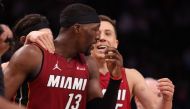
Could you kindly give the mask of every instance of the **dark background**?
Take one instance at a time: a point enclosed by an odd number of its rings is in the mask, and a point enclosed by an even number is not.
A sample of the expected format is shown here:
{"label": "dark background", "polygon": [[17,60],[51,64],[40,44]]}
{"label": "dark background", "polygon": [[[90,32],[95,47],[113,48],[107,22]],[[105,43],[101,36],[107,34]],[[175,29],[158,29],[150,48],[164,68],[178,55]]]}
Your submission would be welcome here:
{"label": "dark background", "polygon": [[66,5],[71,3],[76,2],[84,3],[90,5],[96,9],[99,14],[104,14],[109,16],[112,18],[117,20],[118,38],[120,43],[119,46],[119,50],[124,57],[124,61],[125,67],[134,68],[138,70],[142,73],[144,77],[152,77],[156,78],[167,77],[171,79],[175,85],[174,103],[173,109],[190,109],[190,105],[189,84],[190,80],[188,74],[190,71],[190,46],[189,42],[190,28],[190,0],[106,0],[41,0],[3,0],[5,8],[4,13],[0,21],[7,24],[12,28],[16,22],[25,15],[31,13],[39,13],[45,15],[50,20],[51,28],[56,36],[59,30],[59,14]]}

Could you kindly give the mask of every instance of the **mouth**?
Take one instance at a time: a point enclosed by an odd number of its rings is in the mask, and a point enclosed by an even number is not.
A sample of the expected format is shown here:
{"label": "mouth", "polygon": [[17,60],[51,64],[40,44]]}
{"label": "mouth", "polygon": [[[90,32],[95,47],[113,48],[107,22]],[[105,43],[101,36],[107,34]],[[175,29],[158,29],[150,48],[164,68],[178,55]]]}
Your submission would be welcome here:
{"label": "mouth", "polygon": [[100,45],[96,46],[97,51],[101,53],[105,53],[105,52],[108,47],[107,45]]}

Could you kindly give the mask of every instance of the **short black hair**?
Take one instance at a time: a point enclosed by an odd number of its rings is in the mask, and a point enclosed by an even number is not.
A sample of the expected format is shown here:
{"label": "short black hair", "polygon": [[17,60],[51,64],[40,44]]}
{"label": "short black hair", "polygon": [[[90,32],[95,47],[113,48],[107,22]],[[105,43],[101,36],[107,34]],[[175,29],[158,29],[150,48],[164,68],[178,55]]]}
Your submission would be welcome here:
{"label": "short black hair", "polygon": [[75,3],[70,5],[69,5],[61,12],[60,17],[60,23],[61,27],[69,27],[75,24],[76,23],[82,24],[93,23],[99,23],[100,21],[98,17],[98,14],[97,14],[95,9],[87,5],[79,3]]}
{"label": "short black hair", "polygon": [[49,28],[49,23],[48,19],[44,16],[40,14],[29,14],[27,15],[26,15],[18,21],[14,27],[13,28],[13,32],[14,38],[15,44],[16,42],[15,49],[21,48],[20,47],[23,45],[20,42],[20,37],[22,36],[26,36],[29,32],[37,30],[44,28]]}
{"label": "short black hair", "polygon": [[[13,28],[13,31],[14,37],[17,39],[15,40],[19,40],[21,36],[24,36],[28,34],[29,32],[41,29],[42,28],[47,28],[45,27],[49,28],[49,22],[45,16],[38,14],[29,14],[23,17],[23,18],[19,20]],[[37,25],[41,23],[45,24],[41,27],[40,25],[40,27]]]}

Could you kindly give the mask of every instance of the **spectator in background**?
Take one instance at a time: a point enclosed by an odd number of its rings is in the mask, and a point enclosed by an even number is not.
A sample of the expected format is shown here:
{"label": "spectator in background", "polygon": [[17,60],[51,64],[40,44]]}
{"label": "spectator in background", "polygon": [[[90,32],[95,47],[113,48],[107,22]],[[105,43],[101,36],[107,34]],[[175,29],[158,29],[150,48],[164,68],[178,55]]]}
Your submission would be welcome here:
{"label": "spectator in background", "polygon": [[[23,107],[19,107],[18,105],[11,103],[5,99],[4,98],[4,81],[3,83],[4,79],[3,73],[0,65],[0,108],[1,109],[24,109]],[[10,37],[6,30],[3,29],[5,29],[3,24],[3,28],[2,25],[0,25],[0,63],[1,65],[1,57],[6,51],[6,49],[7,51],[9,47],[9,43],[7,42],[4,41],[6,40]]]}

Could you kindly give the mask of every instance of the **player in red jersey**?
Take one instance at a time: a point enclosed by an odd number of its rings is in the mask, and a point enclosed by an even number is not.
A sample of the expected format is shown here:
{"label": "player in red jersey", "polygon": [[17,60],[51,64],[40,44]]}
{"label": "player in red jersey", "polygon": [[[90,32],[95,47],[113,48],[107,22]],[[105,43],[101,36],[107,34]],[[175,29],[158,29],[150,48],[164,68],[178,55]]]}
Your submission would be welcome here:
{"label": "player in red jersey", "polygon": [[[122,81],[118,94],[118,100],[115,108],[118,109],[130,109],[130,101],[133,96],[134,95],[139,98],[145,108],[149,109],[158,109],[157,107],[157,102],[156,97],[151,90],[152,89],[149,89],[145,83],[143,76],[136,70],[134,69],[125,68],[121,68],[122,76]],[[92,54],[96,59],[97,60],[100,74],[100,83],[103,90],[101,91],[105,94],[106,90],[109,80],[110,76],[110,74],[107,68],[106,62],[105,55],[104,55],[107,48],[107,47],[111,46],[117,49],[118,41],[116,38],[115,22],[108,17],[106,16],[100,16],[101,23],[100,28],[100,40],[95,45],[93,51],[92,49]],[[159,87],[161,91],[161,93],[164,97],[163,101],[160,108],[159,109],[171,109],[172,107],[172,101],[174,90],[174,86],[171,81],[167,78],[163,78],[159,80]]]}
{"label": "player in red jersey", "polygon": [[[29,89],[30,87],[28,109],[43,109],[41,108],[49,109],[69,109],[73,108],[78,109],[85,109],[87,103],[87,108],[91,109],[104,108],[114,109],[117,96],[118,88],[121,81],[121,74],[120,70],[122,58],[117,53],[116,49],[112,48],[108,48],[106,56],[109,70],[111,72],[111,76],[110,83],[107,90],[105,95],[103,96],[101,92],[101,88],[99,86],[99,75],[97,67],[95,62],[93,58],[84,56],[89,54],[92,44],[96,43],[96,37],[98,40],[99,19],[97,14],[94,9],[85,5],[79,4],[74,4],[65,8],[62,12],[60,18],[61,28],[58,37],[54,40],[55,48],[55,54],[51,54],[34,44],[24,46],[15,53],[11,59],[5,71],[5,94],[8,99],[11,99],[14,95],[18,87],[22,84],[24,80],[29,79]],[[113,79],[117,78],[117,80]]]}
{"label": "player in red jersey", "polygon": [[[131,99],[134,95],[138,97],[143,106],[147,109],[158,109],[156,103],[157,103],[156,98],[156,97],[153,93],[147,86],[143,77],[137,70],[133,69],[125,68],[121,68],[122,75],[122,80],[118,94],[118,100],[115,109],[130,109],[130,101]],[[110,75],[109,71],[107,68],[106,60],[104,55],[106,50],[108,46],[113,46],[111,47],[117,48],[118,42],[116,35],[115,22],[108,17],[103,15],[100,15],[100,21],[101,19],[100,28],[100,40],[94,45],[94,49],[92,50],[92,54],[96,59],[98,63],[100,75],[100,82],[103,89],[103,93],[104,93],[108,84],[108,82]],[[164,78],[159,80],[159,88],[164,99],[161,101],[163,101],[161,106],[159,109],[171,109],[172,107],[172,102],[174,90],[174,86],[171,81],[167,78]]]}

